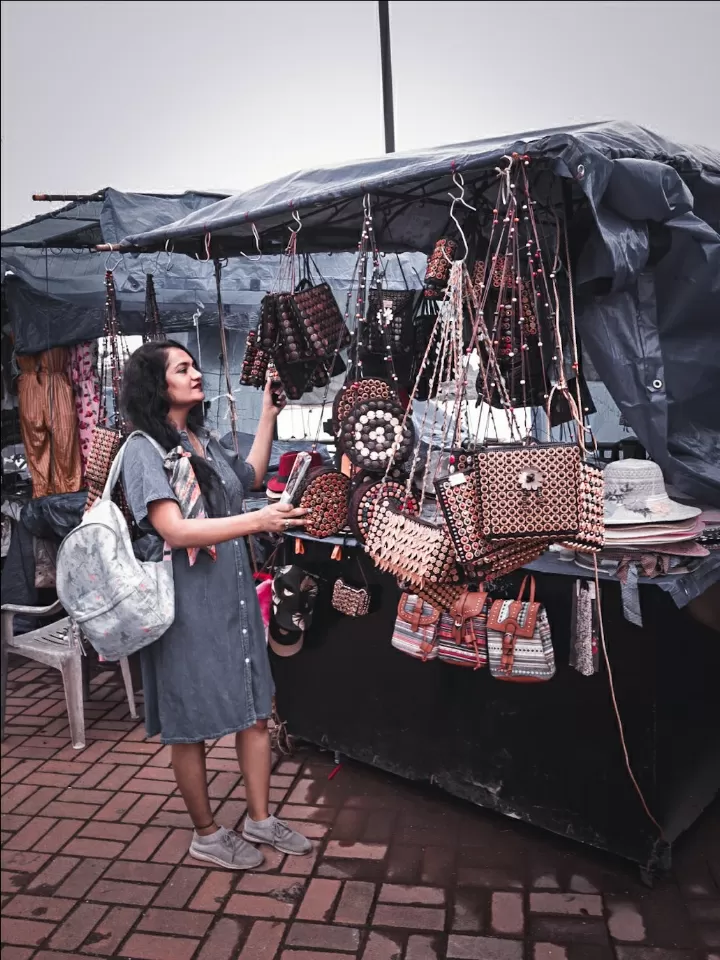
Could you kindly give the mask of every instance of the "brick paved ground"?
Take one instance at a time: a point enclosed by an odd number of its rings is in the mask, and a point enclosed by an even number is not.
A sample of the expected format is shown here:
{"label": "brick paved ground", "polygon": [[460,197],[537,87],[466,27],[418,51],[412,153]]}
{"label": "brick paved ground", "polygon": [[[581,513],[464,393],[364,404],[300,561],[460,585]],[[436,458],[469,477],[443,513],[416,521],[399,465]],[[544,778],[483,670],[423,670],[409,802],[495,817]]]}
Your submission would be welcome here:
{"label": "brick paved ground", "polygon": [[[328,757],[310,751],[276,763],[272,783],[274,807],[316,841],[312,858],[288,858],[270,853],[264,869],[244,876],[204,868],[186,856],[190,827],[172,779],[167,748],[144,740],[142,726],[130,720],[114,672],[96,677],[92,703],[87,705],[88,747],[80,753],[70,747],[59,674],[29,665],[11,671],[7,738],[2,747],[2,960],[87,960],[92,957],[124,957],[142,960],[382,960],[672,960],[720,960],[720,811],[717,804],[680,846],[673,875],[651,892],[640,884],[635,870],[613,859],[484,812],[441,795],[349,763],[330,781]],[[220,822],[233,827],[244,813],[246,802],[228,737],[209,748],[210,789]]]}

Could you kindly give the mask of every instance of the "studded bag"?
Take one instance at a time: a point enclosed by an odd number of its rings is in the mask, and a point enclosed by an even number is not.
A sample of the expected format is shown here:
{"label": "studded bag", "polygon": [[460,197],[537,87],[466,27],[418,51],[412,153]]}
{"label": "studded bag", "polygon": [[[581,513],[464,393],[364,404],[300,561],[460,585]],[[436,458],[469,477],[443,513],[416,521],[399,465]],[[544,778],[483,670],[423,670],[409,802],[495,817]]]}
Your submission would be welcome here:
{"label": "studded bag", "polygon": [[450,278],[451,264],[457,252],[457,244],[453,239],[443,238],[437,241],[431,254],[428,259],[424,283],[425,289],[425,297],[433,298],[442,296]]}
{"label": "studded bag", "polygon": [[522,537],[543,537],[558,540],[575,538],[579,533],[581,524],[581,453],[577,443],[555,443],[538,445],[505,444],[501,446],[484,448],[477,456],[477,484],[481,534],[487,540]]}
{"label": "studded bag", "polygon": [[246,347],[241,367],[240,384],[246,386],[258,388],[264,388],[270,359],[270,354],[258,346],[258,330],[249,331],[247,336]]}
{"label": "studded bag", "polygon": [[436,634],[441,610],[414,594],[404,592],[400,599],[391,643],[394,648],[412,657],[425,661],[437,659],[438,651]]}
{"label": "studded bag", "polygon": [[[523,581],[517,600],[496,600],[491,605],[487,623],[489,665],[492,675],[497,679],[519,682],[536,682],[550,680],[556,673],[554,652],[547,614],[541,604],[535,601],[535,582],[533,577],[527,576]],[[529,601],[522,600],[529,581],[530,586]]]}
{"label": "studded bag", "polygon": [[347,524],[348,516],[348,499],[350,480],[345,475],[329,467],[315,467],[308,471],[299,499],[298,507],[312,511],[305,517],[305,532],[316,538],[324,538],[337,535]]}
{"label": "studded bag", "polygon": [[408,494],[406,483],[396,480],[368,477],[360,481],[351,492],[348,516],[350,528],[361,543],[365,542],[375,509],[385,500],[398,509],[416,515],[420,512],[417,498],[412,492]]}
{"label": "studded bag", "polygon": [[381,379],[374,378],[356,380],[345,384],[338,392],[333,403],[332,419],[336,435],[340,432],[341,426],[350,411],[357,403],[378,399],[389,400],[393,395],[393,391],[389,383]]}
{"label": "studded bag", "polygon": [[371,353],[384,354],[386,345],[390,345],[393,356],[411,355],[414,348],[414,313],[416,293],[410,290],[378,290],[374,288],[369,292],[367,322],[368,332],[366,350]]}
{"label": "studded bag", "polygon": [[297,326],[303,333],[308,346],[315,356],[323,359],[331,357],[339,350],[348,346],[351,338],[331,289],[327,282],[314,286],[309,286],[294,293],[288,300],[293,312]]}
{"label": "studded bag", "polygon": [[405,416],[405,412],[398,400],[391,398],[363,401],[353,406],[341,423],[339,446],[342,452],[346,454],[353,465],[369,472],[385,473],[389,464],[409,461],[414,449],[415,433],[412,419]]}
{"label": "studded bag", "polygon": [[374,511],[366,537],[365,549],[379,569],[392,574],[398,579],[418,589],[422,589],[426,584],[452,584],[458,582],[455,551],[446,529],[399,511],[384,500]]}
{"label": "studded bag", "polygon": [[347,616],[360,617],[367,615],[370,607],[370,595],[367,587],[353,587],[340,577],[333,584],[332,599],[332,605],[335,610]]}

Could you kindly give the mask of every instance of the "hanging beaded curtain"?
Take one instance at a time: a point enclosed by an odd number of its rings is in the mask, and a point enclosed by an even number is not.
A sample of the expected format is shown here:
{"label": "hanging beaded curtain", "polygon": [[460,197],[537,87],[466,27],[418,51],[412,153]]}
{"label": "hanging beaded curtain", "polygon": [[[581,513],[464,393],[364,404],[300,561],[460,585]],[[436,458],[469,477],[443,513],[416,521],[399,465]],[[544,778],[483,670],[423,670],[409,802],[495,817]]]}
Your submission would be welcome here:
{"label": "hanging beaded curtain", "polygon": [[153,276],[149,273],[146,278],[146,293],[144,317],[144,323],[143,342],[155,341],[164,339],[164,333],[158,307]]}

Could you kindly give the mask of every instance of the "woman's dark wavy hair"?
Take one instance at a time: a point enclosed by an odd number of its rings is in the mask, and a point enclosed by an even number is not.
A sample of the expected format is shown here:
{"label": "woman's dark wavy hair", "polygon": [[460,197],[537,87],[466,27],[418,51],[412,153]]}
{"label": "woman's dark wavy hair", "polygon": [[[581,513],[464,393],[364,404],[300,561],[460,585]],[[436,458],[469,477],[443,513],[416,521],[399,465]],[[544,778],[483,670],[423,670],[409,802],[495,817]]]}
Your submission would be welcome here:
{"label": "woman's dark wavy hair", "polygon": [[[172,348],[180,349],[191,357],[197,369],[197,364],[191,352],[180,343],[170,340],[147,342],[132,353],[124,368],[121,389],[121,409],[133,428],[146,432],[166,450],[173,449],[182,443],[180,433],[168,418],[170,403],[167,390],[166,369],[168,351]],[[209,516],[217,515],[216,505],[219,492],[218,480],[214,471],[205,460],[193,453],[190,460],[205,500],[206,511]],[[204,406],[199,402],[188,414],[187,427],[195,433],[204,426]]]}

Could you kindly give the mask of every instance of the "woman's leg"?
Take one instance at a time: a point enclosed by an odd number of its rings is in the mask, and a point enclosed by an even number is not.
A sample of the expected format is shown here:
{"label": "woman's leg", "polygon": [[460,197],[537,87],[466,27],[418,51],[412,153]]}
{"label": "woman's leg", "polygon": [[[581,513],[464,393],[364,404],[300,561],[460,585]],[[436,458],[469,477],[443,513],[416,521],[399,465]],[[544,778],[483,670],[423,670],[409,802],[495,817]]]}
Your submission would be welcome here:
{"label": "woman's leg", "polygon": [[173,744],[171,748],[172,767],[176,781],[198,836],[205,836],[216,832],[218,828],[213,817],[208,792],[205,756],[205,742],[197,743]]}
{"label": "woman's leg", "polygon": [[269,819],[269,793],[271,769],[271,755],[270,740],[267,721],[258,721],[254,726],[236,734],[236,747],[238,760],[245,784],[249,817],[254,821],[259,822]]}

